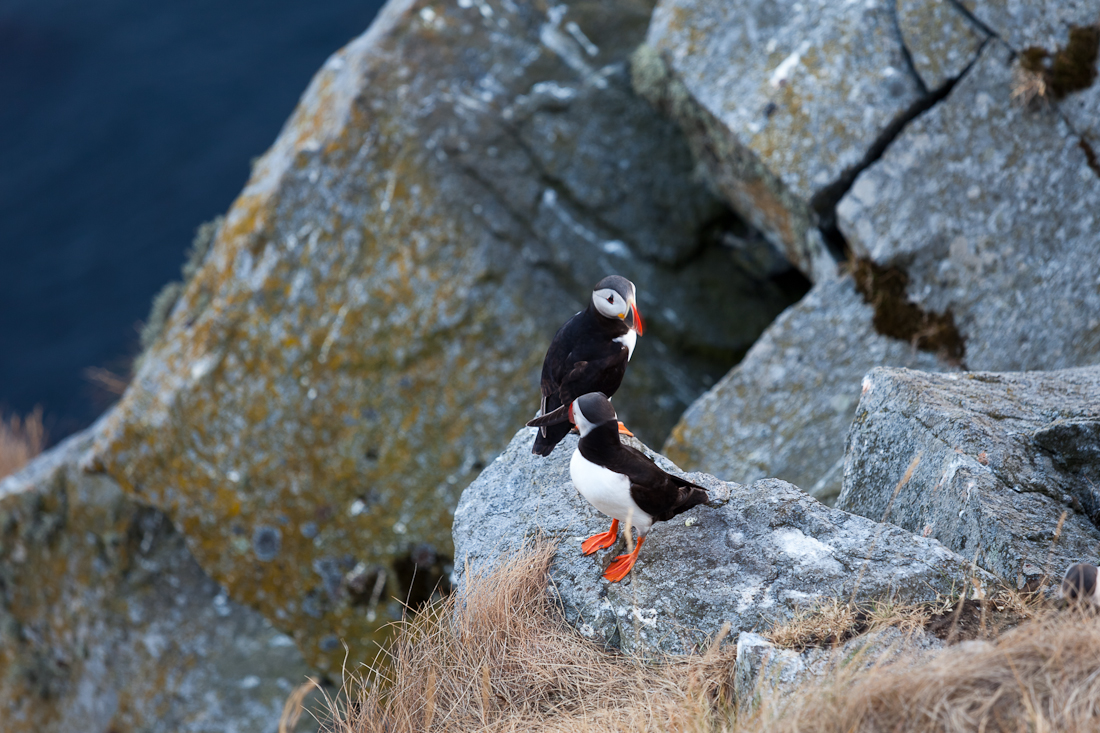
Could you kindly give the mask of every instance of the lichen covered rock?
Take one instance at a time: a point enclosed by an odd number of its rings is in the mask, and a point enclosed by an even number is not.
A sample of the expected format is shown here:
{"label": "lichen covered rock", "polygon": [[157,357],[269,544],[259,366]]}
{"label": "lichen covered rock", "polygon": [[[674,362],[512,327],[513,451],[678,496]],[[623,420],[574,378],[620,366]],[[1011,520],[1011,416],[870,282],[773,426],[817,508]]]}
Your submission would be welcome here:
{"label": "lichen covered rock", "polygon": [[[918,534],[935,538],[1021,589],[1049,586],[1074,562],[1094,560],[1100,540],[1100,496],[1095,488],[1100,477],[1100,367],[1041,373],[978,373],[939,375],[901,369],[875,369],[864,379],[863,394],[849,437],[843,488],[837,507],[869,517],[882,518]],[[908,482],[896,487],[917,455],[920,460]]]}
{"label": "lichen covered rock", "polygon": [[84,470],[90,456],[91,432],[81,433],[41,457],[24,471],[0,482],[0,691],[0,719],[5,733],[88,731],[146,732],[275,731],[286,697],[310,672],[291,638],[277,630],[257,612],[235,602],[199,568],[165,515],[133,502],[110,477]]}
{"label": "lichen covered rock", "polygon": [[[579,551],[582,539],[607,529],[609,520],[581,498],[569,479],[569,458],[578,440],[570,435],[548,459],[529,453],[530,430],[519,431],[506,450],[465,490],[455,516],[456,569],[460,583],[466,572],[481,572],[532,536],[540,535],[560,541],[550,569],[551,588],[558,594],[567,618],[584,636],[641,656],[657,652],[686,653],[707,642],[728,622],[732,640],[742,631],[758,629],[830,600],[865,602],[871,599],[921,601],[960,591],[973,577],[980,584],[991,578],[981,571],[973,573],[969,562],[940,545],[897,528],[826,507],[787,482],[771,479],[744,485],[723,482],[703,473],[688,474],[689,479],[707,488],[712,500],[652,529],[631,574],[620,583],[608,583],[601,576],[612,556],[625,552],[622,538],[611,548],[586,557]],[[666,458],[650,453],[666,470],[679,471]]]}
{"label": "lichen covered rock", "polygon": [[551,335],[585,302],[593,282],[612,271],[634,280],[648,327],[615,405],[638,433],[660,439],[684,407],[741,354],[790,299],[774,283],[754,281],[738,267],[717,236],[728,226],[740,226],[695,177],[690,152],[677,129],[631,92],[626,62],[629,52],[643,37],[651,5],[633,0],[538,7],[529,4],[435,3],[393,0],[367,32],[327,62],[228,214],[209,253],[171,311],[164,333],[143,359],[132,386],[97,439],[98,464],[130,494],[164,510],[180,528],[199,564],[239,600],[293,635],[311,663],[339,670],[347,643],[355,659],[369,659],[382,626],[427,598],[449,572],[451,514],[462,488],[537,408],[538,370]]}

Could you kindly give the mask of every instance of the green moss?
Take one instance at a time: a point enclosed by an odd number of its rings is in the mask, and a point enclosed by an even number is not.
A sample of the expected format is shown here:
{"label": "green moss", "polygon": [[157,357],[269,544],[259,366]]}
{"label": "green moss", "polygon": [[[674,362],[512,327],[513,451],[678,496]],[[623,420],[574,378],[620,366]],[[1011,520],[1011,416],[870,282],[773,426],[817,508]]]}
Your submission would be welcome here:
{"label": "green moss", "polygon": [[861,258],[854,261],[851,269],[857,290],[874,309],[873,324],[877,332],[883,335],[912,343],[918,349],[938,354],[950,363],[961,365],[965,354],[965,341],[955,326],[953,315],[950,311],[939,314],[927,312],[909,300],[906,291],[909,280],[907,273],[899,267],[885,267],[869,259]]}
{"label": "green moss", "polygon": [[1086,89],[1095,82],[1097,75],[1097,59],[1100,52],[1100,25],[1070,28],[1068,44],[1052,53],[1040,47],[1034,46],[1024,49],[1019,57],[1021,65],[1026,71],[1042,76],[1052,99],[1057,101],[1072,93]]}
{"label": "green moss", "polygon": [[142,352],[147,351],[156,341],[164,330],[169,314],[176,303],[186,284],[198,270],[214,242],[217,232],[224,221],[224,216],[219,216],[212,220],[201,224],[197,229],[190,248],[187,253],[185,262],[181,269],[182,281],[172,281],[163,286],[154,297],[149,314],[140,334]]}

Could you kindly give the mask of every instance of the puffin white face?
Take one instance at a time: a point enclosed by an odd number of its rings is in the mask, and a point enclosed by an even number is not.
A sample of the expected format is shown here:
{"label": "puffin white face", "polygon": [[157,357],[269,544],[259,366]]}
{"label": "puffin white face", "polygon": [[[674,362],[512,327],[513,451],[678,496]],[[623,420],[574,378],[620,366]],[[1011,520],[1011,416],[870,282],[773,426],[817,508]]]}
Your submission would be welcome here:
{"label": "puffin white face", "polygon": [[[636,293],[635,286],[630,281],[618,276],[611,276],[598,283],[592,294],[592,303],[598,313],[606,318],[622,320],[626,325],[638,335],[643,333],[644,325],[636,304]],[[605,284],[609,287],[599,287]]]}
{"label": "puffin white face", "polygon": [[592,301],[598,312],[608,318],[614,318],[625,319],[630,310],[630,304],[624,296],[613,289],[605,288],[593,291],[592,296]]}
{"label": "puffin white face", "polygon": [[569,419],[578,429],[580,436],[584,437],[592,430],[594,426],[584,415],[579,405],[580,398],[577,398],[571,405],[569,411]]}

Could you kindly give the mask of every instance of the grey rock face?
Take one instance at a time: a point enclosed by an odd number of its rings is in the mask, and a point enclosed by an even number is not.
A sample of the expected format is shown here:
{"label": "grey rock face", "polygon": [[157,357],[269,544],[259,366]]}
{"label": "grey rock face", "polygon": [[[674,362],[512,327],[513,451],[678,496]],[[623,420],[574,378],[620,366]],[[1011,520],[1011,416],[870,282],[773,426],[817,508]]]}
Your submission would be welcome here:
{"label": "grey rock face", "polygon": [[[368,31],[326,62],[233,207],[96,445],[101,466],[128,492],[164,510],[186,534],[199,563],[236,598],[293,633],[310,663],[335,671],[344,661],[344,638],[356,659],[371,658],[409,587],[398,567],[421,544],[431,544],[432,574],[446,574],[452,512],[462,488],[538,406],[538,375],[545,348],[560,324],[585,305],[593,283],[612,271],[635,281],[647,327],[615,404],[637,433],[659,440],[690,401],[720,377],[790,299],[778,286],[746,275],[720,241],[731,214],[696,176],[690,151],[679,129],[631,91],[626,59],[644,35],[652,4],[641,0],[554,4],[421,3],[393,0]],[[381,577],[386,593],[359,592]]]}
{"label": "grey rock face", "polygon": [[[1100,470],[1100,367],[1041,373],[976,373],[939,375],[901,369],[875,369],[864,379],[863,394],[849,437],[840,508],[877,519],[888,513],[888,521],[916,533],[934,538],[1022,589],[1057,583],[1063,570],[1074,561],[1095,561],[1100,539],[1097,488]],[[916,455],[921,459],[910,480],[894,495],[895,487]]]}
{"label": "grey rock face", "polygon": [[85,471],[83,464],[90,456],[90,432],[81,433],[41,457],[24,471],[0,482],[0,690],[0,718],[7,733],[53,733],[136,729],[150,732],[275,731],[287,695],[311,673],[291,638],[279,632],[257,612],[235,603],[198,566],[165,515],[134,503],[109,477]]}
{"label": "grey rock face", "polygon": [[[929,89],[910,63],[893,2],[766,2],[758,0],[664,0],[656,7],[646,40],[667,66],[668,73],[641,75],[641,93],[673,113],[690,133],[697,154],[727,198],[814,280],[834,276],[835,262],[815,230],[822,218],[829,219],[837,191],[864,162],[880,138],[887,137],[925,102]],[[951,5],[927,9],[905,5],[906,28],[912,33],[928,32],[929,40],[919,39],[914,56],[922,73],[937,86],[962,69],[977,51],[978,34]]]}
{"label": "grey rock face", "polygon": [[1100,18],[1100,0],[956,0],[959,4],[1016,51],[1035,45],[1052,50],[1066,43],[1068,27],[1096,24]]}
{"label": "grey rock face", "polygon": [[944,100],[908,126],[873,166],[862,172],[838,207],[838,222],[855,254],[886,264],[901,265],[910,277],[908,296],[928,311],[951,312],[966,341],[965,362],[971,368],[1005,370],[1054,369],[1094,363],[1100,356],[1100,275],[1097,266],[1097,244],[1100,240],[1100,175],[1090,168],[1079,138],[1055,110],[1044,106],[1026,110],[1011,101],[1013,78],[1009,48],[992,41],[976,64]]}
{"label": "grey rock face", "polygon": [[943,648],[943,641],[925,632],[904,633],[891,627],[850,639],[837,648],[812,648],[799,651],[778,647],[759,634],[743,631],[737,639],[734,695],[742,704],[759,697],[767,688],[773,694],[793,691],[810,678],[829,675],[838,663],[845,664],[857,663],[863,665],[880,664],[912,658],[923,653]]}
{"label": "grey rock face", "polygon": [[[835,598],[861,601],[873,598],[926,599],[960,588],[971,574],[969,563],[934,541],[916,537],[892,525],[879,523],[826,507],[788,483],[771,478],[748,486],[723,482],[705,474],[688,474],[689,479],[707,488],[713,501],[653,527],[630,577],[612,585],[600,578],[611,557],[625,551],[624,542],[587,558],[580,553],[580,542],[611,524],[579,495],[569,479],[569,461],[577,439],[571,435],[545,460],[530,454],[531,430],[520,430],[503,454],[463,492],[453,527],[460,584],[465,568],[484,569],[537,533],[561,542],[551,568],[551,580],[569,619],[584,635],[631,653],[688,652],[714,635],[728,621],[734,635],[791,616],[796,609]],[[651,453],[666,470],[678,470],[666,459]],[[978,570],[979,583],[990,577]]]}
{"label": "grey rock face", "polygon": [[885,363],[934,370],[949,368],[931,354],[915,350],[909,344],[877,334],[872,325],[872,309],[855,290],[850,277],[818,283],[802,301],[785,312],[749,351],[744,360],[686,412],[662,449],[675,461],[727,479],[748,483],[771,475],[803,487],[820,500],[833,501],[841,489],[845,437],[859,400],[860,380],[872,367]]}
{"label": "grey rock face", "polygon": [[897,20],[903,43],[914,68],[926,89],[936,89],[959,77],[975,59],[989,34],[959,9],[953,0],[899,0],[896,6]]}
{"label": "grey rock face", "polygon": [[[903,36],[917,68],[932,76],[965,73],[944,98],[907,124],[871,165],[860,173],[836,209],[837,223],[858,263],[896,269],[908,281],[902,296],[922,312],[948,317],[960,336],[961,360],[968,368],[1001,370],[1054,369],[1094,364],[1100,359],[1100,281],[1095,264],[1100,226],[1100,178],[1089,141],[1098,110],[1095,86],[1052,105],[1026,107],[1012,98],[1016,81],[1010,49],[996,37],[986,40],[977,60],[968,51],[954,57],[932,48],[947,33],[956,49],[976,49],[984,32],[954,10],[937,3],[902,3],[897,8]],[[664,448],[679,464],[737,481],[773,475],[809,489],[822,498],[836,495],[847,423],[862,373],[874,365],[911,367],[929,371],[950,371],[957,367],[879,333],[870,309],[847,287],[821,288],[775,322],[739,366],[687,411]],[[925,57],[949,63],[942,74],[920,60]]]}

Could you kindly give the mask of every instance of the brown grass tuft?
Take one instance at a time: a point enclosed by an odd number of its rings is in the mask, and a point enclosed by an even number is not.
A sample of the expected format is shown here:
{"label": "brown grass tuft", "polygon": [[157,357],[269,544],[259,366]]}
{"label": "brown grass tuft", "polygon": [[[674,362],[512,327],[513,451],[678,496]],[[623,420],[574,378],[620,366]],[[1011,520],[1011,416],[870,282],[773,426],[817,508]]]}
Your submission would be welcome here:
{"label": "brown grass tuft", "polygon": [[694,719],[708,707],[695,702],[686,664],[649,665],[604,650],[579,636],[567,625],[547,590],[548,569],[555,547],[542,541],[513,556],[495,573],[470,577],[463,592],[451,595],[397,625],[395,639],[382,660],[353,682],[348,705],[330,705],[330,729],[339,733],[393,733],[397,731],[457,731],[711,730]]}
{"label": "brown grass tuft", "polygon": [[1100,621],[1094,613],[1071,611],[1062,613],[1049,612],[990,641],[965,642],[905,663],[860,669],[853,665],[841,668],[831,678],[816,680],[784,698],[781,709],[772,708],[746,731],[819,733],[889,731],[901,733],[931,733],[935,731],[987,731],[991,733],[1016,733],[1021,730],[1078,733],[1100,729]]}
{"label": "brown grass tuft", "polygon": [[24,467],[27,463],[45,448],[46,434],[43,425],[41,408],[36,408],[32,413],[21,420],[18,416],[12,416],[6,420],[0,414],[0,478],[10,475]]}
{"label": "brown grass tuft", "polygon": [[[896,647],[872,660],[872,643],[846,657],[837,650],[822,675],[804,681],[796,691],[760,685],[751,701],[732,700],[735,644],[722,644],[726,629],[704,654],[646,663],[605,650],[581,638],[566,623],[547,590],[548,568],[555,548],[541,541],[515,555],[493,573],[469,578],[463,594],[453,594],[398,624],[394,641],[379,665],[348,681],[343,698],[327,701],[326,729],[338,733],[440,731],[546,731],[584,733],[599,731],[672,731],[730,733],[772,733],[986,731],[993,733],[1024,731],[1091,731],[1100,727],[1100,616],[1085,611],[1058,611],[1030,597],[1004,591],[985,601],[916,606],[880,606],[854,613],[838,603],[821,608],[816,621],[809,615],[771,631],[773,640],[812,627],[821,640],[840,633],[855,619],[872,629],[896,626],[903,631],[951,623],[950,639],[985,637],[919,656]],[[956,633],[967,617],[981,633]]]}

